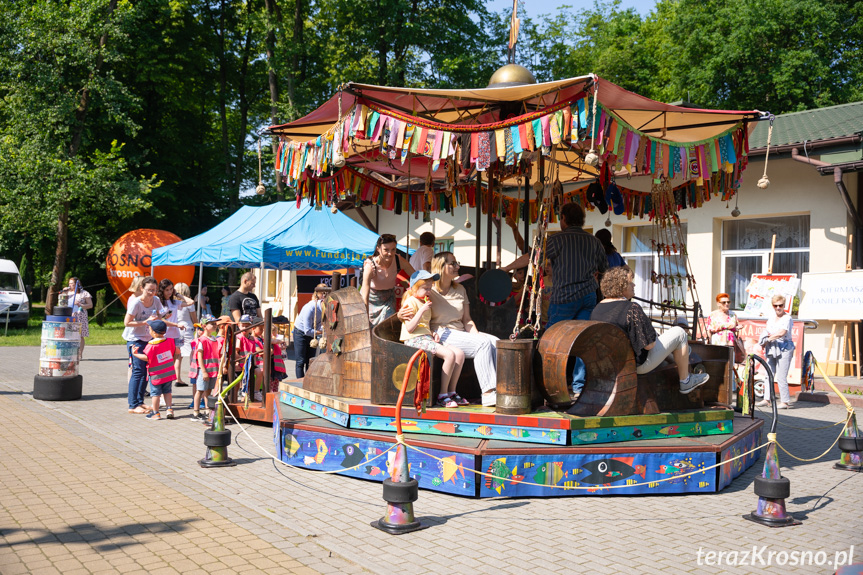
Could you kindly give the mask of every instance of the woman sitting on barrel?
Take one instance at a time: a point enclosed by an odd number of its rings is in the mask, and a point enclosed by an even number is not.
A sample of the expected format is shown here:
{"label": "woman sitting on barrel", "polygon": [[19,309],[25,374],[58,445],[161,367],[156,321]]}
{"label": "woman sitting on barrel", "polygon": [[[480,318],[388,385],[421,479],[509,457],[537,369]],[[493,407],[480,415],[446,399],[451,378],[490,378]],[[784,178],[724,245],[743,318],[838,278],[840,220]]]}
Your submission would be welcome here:
{"label": "woman sitting on barrel", "polygon": [[605,298],[594,308],[590,320],[610,323],[619,326],[627,335],[634,351],[638,374],[644,374],[656,368],[665,359],[671,355],[678,371],[681,393],[688,394],[708,381],[709,374],[689,374],[689,357],[690,351],[687,335],[684,329],[678,326],[673,327],[658,336],[649,319],[639,304],[630,301],[635,292],[634,274],[627,265],[607,270],[601,282],[601,291]]}

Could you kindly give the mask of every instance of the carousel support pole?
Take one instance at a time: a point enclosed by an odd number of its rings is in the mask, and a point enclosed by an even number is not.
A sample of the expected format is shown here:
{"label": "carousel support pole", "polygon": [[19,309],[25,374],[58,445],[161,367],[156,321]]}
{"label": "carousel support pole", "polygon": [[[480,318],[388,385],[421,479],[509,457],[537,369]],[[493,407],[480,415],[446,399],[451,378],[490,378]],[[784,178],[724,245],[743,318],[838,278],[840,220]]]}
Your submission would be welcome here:
{"label": "carousel support pole", "polygon": [[529,197],[531,186],[529,177],[525,177],[524,186],[524,202],[522,206],[522,217],[524,222],[523,245],[517,247],[521,254],[529,253],[529,230],[530,220]]}
{"label": "carousel support pole", "polygon": [[477,224],[475,248],[475,285],[478,285],[478,281],[481,274],[480,260],[481,254],[480,250],[481,224],[482,182],[482,172],[477,172],[475,199],[476,220]]}
{"label": "carousel support pole", "polygon": [[387,503],[386,515],[377,521],[370,523],[374,527],[393,535],[403,534],[427,528],[429,525],[423,525],[414,517],[413,504],[418,498],[418,481],[410,477],[407,450],[403,437],[401,422],[401,409],[413,365],[425,350],[417,350],[408,362],[396,407],[397,446],[391,469],[391,478],[385,479],[383,483],[383,498]]}
{"label": "carousel support pole", "polygon": [[762,475],[755,478],[754,485],[755,494],[759,496],[756,510],[749,514],[743,516],[743,518],[768,527],[780,527],[798,525],[802,523],[787,513],[785,500],[790,496],[790,480],[781,476],[776,439],[776,431],[778,419],[774,386],[774,376],[766,361],[758,356],[750,356],[760,363],[765,368],[768,378],[768,386],[773,414],[773,419],[768,437],[768,443]]}
{"label": "carousel support pole", "polygon": [[341,277],[341,272],[337,271],[332,272],[331,285],[331,292],[334,292],[340,289]]}
{"label": "carousel support pole", "polygon": [[487,220],[486,245],[486,256],[485,265],[491,267],[492,237],[493,215],[492,213],[494,186],[496,179],[490,175],[486,200]]}

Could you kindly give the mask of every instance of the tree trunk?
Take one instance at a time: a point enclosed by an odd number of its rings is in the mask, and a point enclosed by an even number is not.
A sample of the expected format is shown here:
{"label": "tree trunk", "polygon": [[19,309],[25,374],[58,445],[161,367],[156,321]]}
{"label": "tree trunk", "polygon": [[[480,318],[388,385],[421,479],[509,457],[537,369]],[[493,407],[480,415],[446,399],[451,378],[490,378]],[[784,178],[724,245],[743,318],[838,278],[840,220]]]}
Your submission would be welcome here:
{"label": "tree trunk", "polygon": [[46,298],[46,307],[45,311],[46,315],[52,315],[56,301],[58,292],[58,288],[63,282],[65,271],[68,243],[68,221],[70,205],[69,200],[63,202],[58,219],[57,230],[57,241],[53,268],[48,291]]}
{"label": "tree trunk", "polygon": [[[58,288],[64,279],[68,245],[68,221],[70,209],[70,200],[65,200],[60,207],[58,218],[55,254],[50,283],[46,297],[46,315],[52,314],[58,292]],[[78,107],[75,111],[76,124],[69,144],[68,151],[69,158],[74,158],[80,149],[82,141],[87,114],[90,102],[90,92],[89,83],[82,89]],[[90,81],[99,73],[104,62],[103,50],[107,42],[108,38],[107,31],[99,37],[99,45],[95,65],[89,76]],[[108,6],[106,21],[110,19],[117,6],[117,0],[111,0]]]}
{"label": "tree trunk", "polygon": [[238,198],[243,181],[243,171],[246,148],[245,144],[248,127],[248,122],[249,104],[247,94],[248,65],[250,57],[252,34],[251,27],[247,29],[240,72],[238,94],[240,118],[240,125],[238,130],[237,141],[235,167],[235,175],[233,185],[233,197]]}

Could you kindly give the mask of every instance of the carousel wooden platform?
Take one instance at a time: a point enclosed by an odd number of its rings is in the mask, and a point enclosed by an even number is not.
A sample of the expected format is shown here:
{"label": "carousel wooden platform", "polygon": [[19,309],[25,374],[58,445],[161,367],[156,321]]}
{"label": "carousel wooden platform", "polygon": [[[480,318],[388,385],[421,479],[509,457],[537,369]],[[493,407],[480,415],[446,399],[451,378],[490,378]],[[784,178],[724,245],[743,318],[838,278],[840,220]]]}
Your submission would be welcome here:
{"label": "carousel wooden platform", "polygon": [[[490,436],[472,437],[448,427],[449,433],[426,434],[417,431],[419,419],[403,419],[406,442],[422,451],[409,449],[410,472],[424,489],[471,497],[527,496],[534,497],[623,494],[713,493],[724,488],[758,459],[758,452],[736,460],[731,459],[761,444],[763,421],[733,416],[729,427],[720,434],[693,436],[656,434],[656,439],[638,438],[626,443],[609,443],[605,436],[602,443],[575,445],[529,442],[526,437],[494,438]],[[345,406],[332,397],[334,406],[346,407],[347,411],[325,405],[324,397],[314,402],[283,390],[273,412],[274,442],[280,459],[295,466],[319,470],[339,470],[342,475],[379,482],[389,477],[388,464],[393,452],[381,455],[395,443],[394,425],[390,431],[349,424],[369,415],[359,415],[363,407],[352,403]],[[558,440],[575,432],[582,434],[577,424],[575,429],[529,427],[548,437],[557,432]],[[719,467],[686,477],[674,477],[720,463]],[[586,433],[598,435],[621,428],[597,427]],[[429,420],[442,427],[460,425],[447,421]],[[490,415],[465,411],[464,417]],[[535,417],[559,423],[571,420]],[[471,470],[487,472],[491,477],[476,475]]]}

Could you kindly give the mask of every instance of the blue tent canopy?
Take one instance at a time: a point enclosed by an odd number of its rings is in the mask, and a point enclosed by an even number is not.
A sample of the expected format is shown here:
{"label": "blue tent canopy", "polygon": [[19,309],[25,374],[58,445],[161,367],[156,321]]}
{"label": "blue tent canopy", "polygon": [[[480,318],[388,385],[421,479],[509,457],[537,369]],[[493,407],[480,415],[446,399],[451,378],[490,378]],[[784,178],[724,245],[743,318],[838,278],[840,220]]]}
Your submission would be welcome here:
{"label": "blue tent canopy", "polygon": [[224,221],[208,231],[183,241],[153,250],[152,259],[153,266],[176,265],[200,265],[211,267],[255,268],[262,265],[266,268],[287,270],[302,269],[330,270],[348,267],[360,267],[364,258],[373,254],[378,235],[340,212],[332,213],[328,207],[317,211],[304,200],[299,208],[292,202],[280,202],[261,207],[245,206]]}

